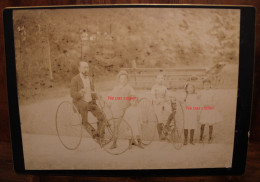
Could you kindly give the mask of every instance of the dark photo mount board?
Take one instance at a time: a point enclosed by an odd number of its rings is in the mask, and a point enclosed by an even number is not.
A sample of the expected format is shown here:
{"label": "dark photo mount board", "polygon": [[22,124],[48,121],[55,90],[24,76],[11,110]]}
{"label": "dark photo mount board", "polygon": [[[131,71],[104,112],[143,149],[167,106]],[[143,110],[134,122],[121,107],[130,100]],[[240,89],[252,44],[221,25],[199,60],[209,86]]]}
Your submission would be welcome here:
{"label": "dark photo mount board", "polygon": [[[245,169],[247,152],[248,136],[251,116],[253,81],[254,59],[254,45],[255,41],[254,37],[255,27],[255,10],[253,7],[241,6],[213,6],[191,5],[113,5],[109,6],[102,5],[100,6],[72,6],[34,7],[6,8],[4,11],[4,27],[5,41],[6,63],[7,82],[10,123],[12,144],[14,166],[16,173],[33,174],[61,174],[99,176],[124,176],[128,175],[157,176],[195,175],[230,175],[243,174]],[[50,9],[61,9],[65,10],[70,9],[78,9],[81,8],[89,9],[108,8],[172,8],[173,10],[177,8],[194,8],[217,9],[236,9],[240,10],[240,27],[239,50],[239,67],[238,86],[237,99],[236,120],[232,168],[212,168],[190,169],[169,169],[137,170],[71,170],[29,170],[25,169],[21,127],[20,122],[17,85],[15,54],[13,18],[13,12],[21,10]]]}

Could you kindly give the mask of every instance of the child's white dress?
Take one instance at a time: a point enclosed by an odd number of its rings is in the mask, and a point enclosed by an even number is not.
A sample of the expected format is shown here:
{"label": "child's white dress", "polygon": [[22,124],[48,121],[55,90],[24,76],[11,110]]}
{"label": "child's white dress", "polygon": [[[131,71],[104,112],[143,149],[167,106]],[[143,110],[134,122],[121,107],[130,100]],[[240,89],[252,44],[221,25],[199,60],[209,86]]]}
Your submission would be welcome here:
{"label": "child's white dress", "polygon": [[[184,101],[183,109],[184,111],[184,129],[197,129],[197,119],[199,112],[199,110],[195,110],[194,108],[196,107],[200,107],[198,96],[197,94],[188,94],[187,98],[186,96],[186,101]],[[187,107],[191,108],[192,109],[187,109]]]}
{"label": "child's white dress", "polygon": [[203,90],[200,92],[201,108],[200,121],[198,121],[202,124],[205,124],[212,125],[216,123],[221,121],[222,119],[221,115],[220,114],[215,107],[215,101],[214,99],[215,95],[213,91],[211,90]]}
{"label": "child's white dress", "polygon": [[166,102],[168,95],[167,87],[163,85],[161,85],[156,84],[152,87],[151,92],[153,99],[153,105],[154,111],[156,115],[158,122],[159,123],[163,123],[165,124],[171,112],[170,102]]}
{"label": "child's white dress", "polygon": [[133,135],[133,137],[136,137],[138,134],[140,137],[141,125],[141,117],[138,107],[136,106],[130,105],[132,106],[128,107],[124,115],[124,120],[129,124],[132,129]]}

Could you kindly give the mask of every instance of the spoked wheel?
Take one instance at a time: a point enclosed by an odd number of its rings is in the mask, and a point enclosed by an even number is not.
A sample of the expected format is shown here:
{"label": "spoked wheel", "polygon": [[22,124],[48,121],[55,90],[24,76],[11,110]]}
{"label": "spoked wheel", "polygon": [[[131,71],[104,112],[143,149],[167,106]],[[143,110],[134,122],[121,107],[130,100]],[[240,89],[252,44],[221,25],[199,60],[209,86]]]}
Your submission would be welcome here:
{"label": "spoked wheel", "polygon": [[173,145],[176,149],[180,149],[183,145],[183,138],[184,118],[184,110],[180,102],[178,101],[176,101],[176,112],[174,121],[174,125],[172,130],[171,135]]}
{"label": "spoked wheel", "polygon": [[[103,145],[104,150],[109,153],[114,155],[118,155],[123,153],[127,151],[129,148],[129,140],[133,138],[133,135],[132,130],[129,124],[124,120],[122,120],[113,118],[109,120],[108,121],[108,122],[111,128],[111,130],[113,134],[108,136],[106,136],[108,140],[107,140],[108,142],[107,143]],[[116,134],[115,127],[116,129],[115,124],[116,122],[119,123],[118,126],[118,131]],[[116,138],[116,142],[114,144],[114,142]]]}
{"label": "spoked wheel", "polygon": [[141,140],[142,144],[147,145],[151,144],[155,137],[157,128],[157,118],[155,114],[153,109],[152,100],[145,98],[143,98],[139,100],[138,105],[141,115]]}
{"label": "spoked wheel", "polygon": [[112,121],[106,121],[104,129],[104,136],[102,140],[101,147],[105,147],[104,148],[111,143],[111,142],[113,138],[113,124],[112,126],[110,122]]}
{"label": "spoked wheel", "polygon": [[172,141],[174,148],[175,146],[175,149],[179,150],[183,145],[183,139],[182,135],[183,131],[181,131],[175,128],[174,127],[171,133],[171,143]]}
{"label": "spoked wheel", "polygon": [[82,120],[80,115],[76,108],[72,103],[68,101],[64,101],[59,105],[57,110],[56,113],[56,130],[59,138],[61,142],[64,147],[70,150],[74,150],[78,148],[80,144],[82,137],[82,132],[83,134],[82,127]]}

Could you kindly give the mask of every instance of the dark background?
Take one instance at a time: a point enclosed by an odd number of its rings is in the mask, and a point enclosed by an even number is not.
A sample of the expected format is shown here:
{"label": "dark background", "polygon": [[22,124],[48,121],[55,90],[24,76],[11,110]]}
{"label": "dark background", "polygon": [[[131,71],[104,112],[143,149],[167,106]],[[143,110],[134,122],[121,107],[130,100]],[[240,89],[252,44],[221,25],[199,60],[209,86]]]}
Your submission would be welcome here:
{"label": "dark background", "polygon": [[71,176],[67,177],[63,176],[29,175],[18,175],[14,173],[13,168],[11,152],[8,107],[6,81],[5,61],[4,46],[3,19],[1,11],[0,24],[0,80],[0,181],[105,181],[109,180],[116,181],[148,181],[152,180],[157,181],[221,181],[257,181],[260,177],[260,158],[259,160],[260,152],[260,112],[258,112],[260,108],[260,99],[259,95],[260,87],[260,80],[259,76],[260,66],[259,60],[260,56],[260,18],[258,9],[260,8],[260,1],[254,0],[178,0],[112,0],[99,0],[95,1],[79,0],[74,1],[72,0],[30,0],[32,1],[24,0],[17,1],[7,0],[2,0],[0,3],[1,10],[6,7],[25,6],[36,6],[59,5],[68,5],[91,4],[137,4],[141,3],[148,4],[146,3],[159,4],[193,4],[238,5],[251,5],[256,7],[256,13],[255,54],[255,64],[254,87],[254,93],[250,139],[246,172],[243,176],[236,176],[202,177],[198,176],[194,177],[160,178],[149,178],[145,177],[141,178],[132,177],[124,178],[112,178],[82,177]]}

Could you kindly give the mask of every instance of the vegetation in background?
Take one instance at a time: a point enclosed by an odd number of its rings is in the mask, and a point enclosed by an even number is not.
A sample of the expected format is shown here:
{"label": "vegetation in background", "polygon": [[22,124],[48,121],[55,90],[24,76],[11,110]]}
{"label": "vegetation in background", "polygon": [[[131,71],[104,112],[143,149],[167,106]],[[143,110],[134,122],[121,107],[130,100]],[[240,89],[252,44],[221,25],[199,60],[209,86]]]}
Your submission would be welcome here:
{"label": "vegetation in background", "polygon": [[125,9],[85,9],[35,10],[20,10],[14,12],[14,24],[15,46],[17,73],[19,97],[27,99],[38,95],[45,90],[63,87],[68,87],[71,79],[77,72],[77,63],[81,60],[88,61],[91,68],[91,72],[97,81],[102,81],[113,78],[120,68],[125,67],[131,67],[134,59],[138,67],[177,67],[181,66],[194,67],[199,67],[210,66],[218,62],[226,62],[230,64],[238,64],[239,38],[239,10],[203,9],[150,9],[152,8],[140,9],[133,8]]}

